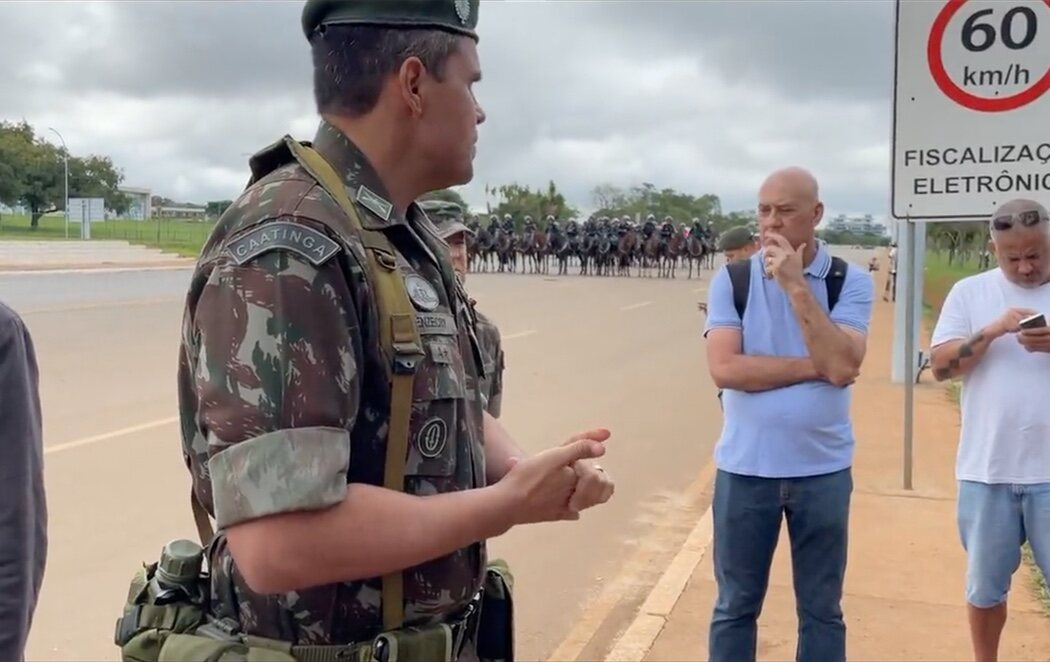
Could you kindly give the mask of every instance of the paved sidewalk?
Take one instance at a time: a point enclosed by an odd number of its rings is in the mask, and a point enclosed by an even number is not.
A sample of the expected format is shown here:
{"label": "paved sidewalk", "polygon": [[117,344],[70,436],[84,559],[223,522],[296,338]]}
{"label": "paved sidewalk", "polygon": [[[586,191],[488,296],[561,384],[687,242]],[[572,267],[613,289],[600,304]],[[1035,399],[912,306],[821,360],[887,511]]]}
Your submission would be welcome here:
{"label": "paved sidewalk", "polygon": [[[913,491],[903,491],[903,386],[892,384],[889,377],[893,308],[878,297],[864,372],[854,389],[854,420],[858,442],[855,466],[850,548],[844,603],[848,632],[849,660],[971,660],[964,591],[965,559],[956,528],[954,467],[959,415],[947,392],[926,373],[916,390]],[[670,570],[634,622],[613,649],[608,659],[707,660],[707,632],[715,591],[710,554],[710,517],[699,525],[680,558],[696,564],[688,580],[679,580],[670,600],[658,594],[676,585]],[[794,660],[797,624],[786,530],[782,529],[764,609],[759,625],[759,660]],[[1000,660],[1050,660],[1050,624],[1034,596],[1029,568],[1024,564],[1014,577],[1009,616],[1000,651]]]}
{"label": "paved sidewalk", "polygon": [[192,266],[196,260],[181,257],[175,254],[121,240],[0,240],[0,271],[32,271],[62,269],[73,269]]}

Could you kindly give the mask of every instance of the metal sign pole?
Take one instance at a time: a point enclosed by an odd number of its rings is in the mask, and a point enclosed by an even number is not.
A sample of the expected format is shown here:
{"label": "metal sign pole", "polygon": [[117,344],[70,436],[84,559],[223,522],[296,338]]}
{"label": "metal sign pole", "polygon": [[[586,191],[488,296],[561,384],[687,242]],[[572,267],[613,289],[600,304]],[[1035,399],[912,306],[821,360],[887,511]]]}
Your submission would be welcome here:
{"label": "metal sign pole", "polygon": [[912,490],[913,429],[915,370],[916,370],[915,331],[916,326],[915,311],[916,267],[918,263],[916,247],[916,231],[915,222],[908,216],[905,220],[906,252],[907,260],[905,274],[905,303],[904,372],[905,389],[904,416],[904,434],[903,481],[905,490]]}

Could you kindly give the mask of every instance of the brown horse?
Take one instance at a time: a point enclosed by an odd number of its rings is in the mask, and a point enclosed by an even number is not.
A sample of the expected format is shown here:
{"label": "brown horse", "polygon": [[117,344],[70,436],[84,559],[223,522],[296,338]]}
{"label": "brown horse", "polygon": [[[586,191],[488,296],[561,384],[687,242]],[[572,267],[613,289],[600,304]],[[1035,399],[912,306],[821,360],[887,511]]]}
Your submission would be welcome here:
{"label": "brown horse", "polygon": [[521,249],[524,258],[528,259],[531,273],[547,273],[547,264],[548,246],[549,240],[546,232],[537,227],[525,230],[522,238]]}
{"label": "brown horse", "polygon": [[644,241],[642,248],[642,265],[640,273],[644,272],[648,277],[652,277],[651,269],[654,264],[659,267],[664,248],[664,240],[658,231],[653,231]]}
{"label": "brown horse", "polygon": [[618,254],[617,259],[617,275],[622,276],[630,276],[630,268],[632,263],[641,251],[642,245],[641,237],[634,227],[627,229],[619,239],[617,249]]}
{"label": "brown horse", "polygon": [[689,265],[689,273],[688,278],[691,279],[693,271],[693,263],[696,262],[697,274],[700,278],[700,271],[705,257],[708,253],[708,249],[707,245],[698,232],[694,229],[689,235],[686,242],[685,258]]}
{"label": "brown horse", "polygon": [[680,228],[668,238],[662,253],[661,270],[661,277],[665,277],[676,278],[676,269],[679,256],[683,254],[686,243],[686,237],[683,229]]}

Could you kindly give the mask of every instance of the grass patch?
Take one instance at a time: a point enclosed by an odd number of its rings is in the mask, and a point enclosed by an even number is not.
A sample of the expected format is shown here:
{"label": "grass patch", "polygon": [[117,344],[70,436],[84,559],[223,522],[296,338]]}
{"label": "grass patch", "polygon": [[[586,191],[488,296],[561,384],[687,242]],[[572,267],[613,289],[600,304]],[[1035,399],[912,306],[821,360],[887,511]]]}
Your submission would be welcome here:
{"label": "grass patch", "polygon": [[962,384],[961,380],[953,379],[948,383],[947,390],[948,396],[951,401],[958,406],[960,403]]}
{"label": "grass patch", "polygon": [[[213,223],[196,221],[171,219],[152,219],[148,221],[120,220],[109,220],[93,224],[91,240],[119,240],[152,248],[156,248],[185,257],[197,257],[213,227]],[[46,216],[41,218],[37,228],[31,228],[29,216],[5,214],[0,216],[0,240],[63,240],[67,239],[64,218],[60,216]],[[69,240],[80,240],[80,224],[69,223]]]}
{"label": "grass patch", "polygon": [[1026,542],[1022,549],[1022,558],[1025,564],[1031,568],[1032,572],[1032,589],[1034,597],[1038,600],[1043,610],[1044,614],[1050,615],[1050,586],[1048,586],[1046,578],[1042,574],[1036,565],[1030,545]]}
{"label": "grass patch", "polygon": [[963,260],[957,259],[950,264],[947,252],[942,253],[928,252],[925,261],[924,288],[924,307],[931,311],[939,311],[951,287],[960,279],[977,273],[981,270],[977,259]]}

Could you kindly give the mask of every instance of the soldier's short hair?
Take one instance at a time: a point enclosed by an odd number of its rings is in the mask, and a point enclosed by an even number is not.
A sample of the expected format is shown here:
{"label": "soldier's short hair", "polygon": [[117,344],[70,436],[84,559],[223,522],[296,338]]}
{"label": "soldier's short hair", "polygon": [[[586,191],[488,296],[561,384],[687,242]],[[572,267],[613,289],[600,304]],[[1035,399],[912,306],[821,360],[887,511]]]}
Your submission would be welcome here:
{"label": "soldier's short hair", "polygon": [[427,28],[407,29],[354,24],[350,25],[331,25],[313,35],[311,45],[314,70],[314,94],[317,112],[354,117],[358,117],[371,111],[378,101],[382,87],[387,77],[395,73],[408,57],[418,57],[431,75],[441,81],[447,60],[458,48],[462,36],[444,30]]}

